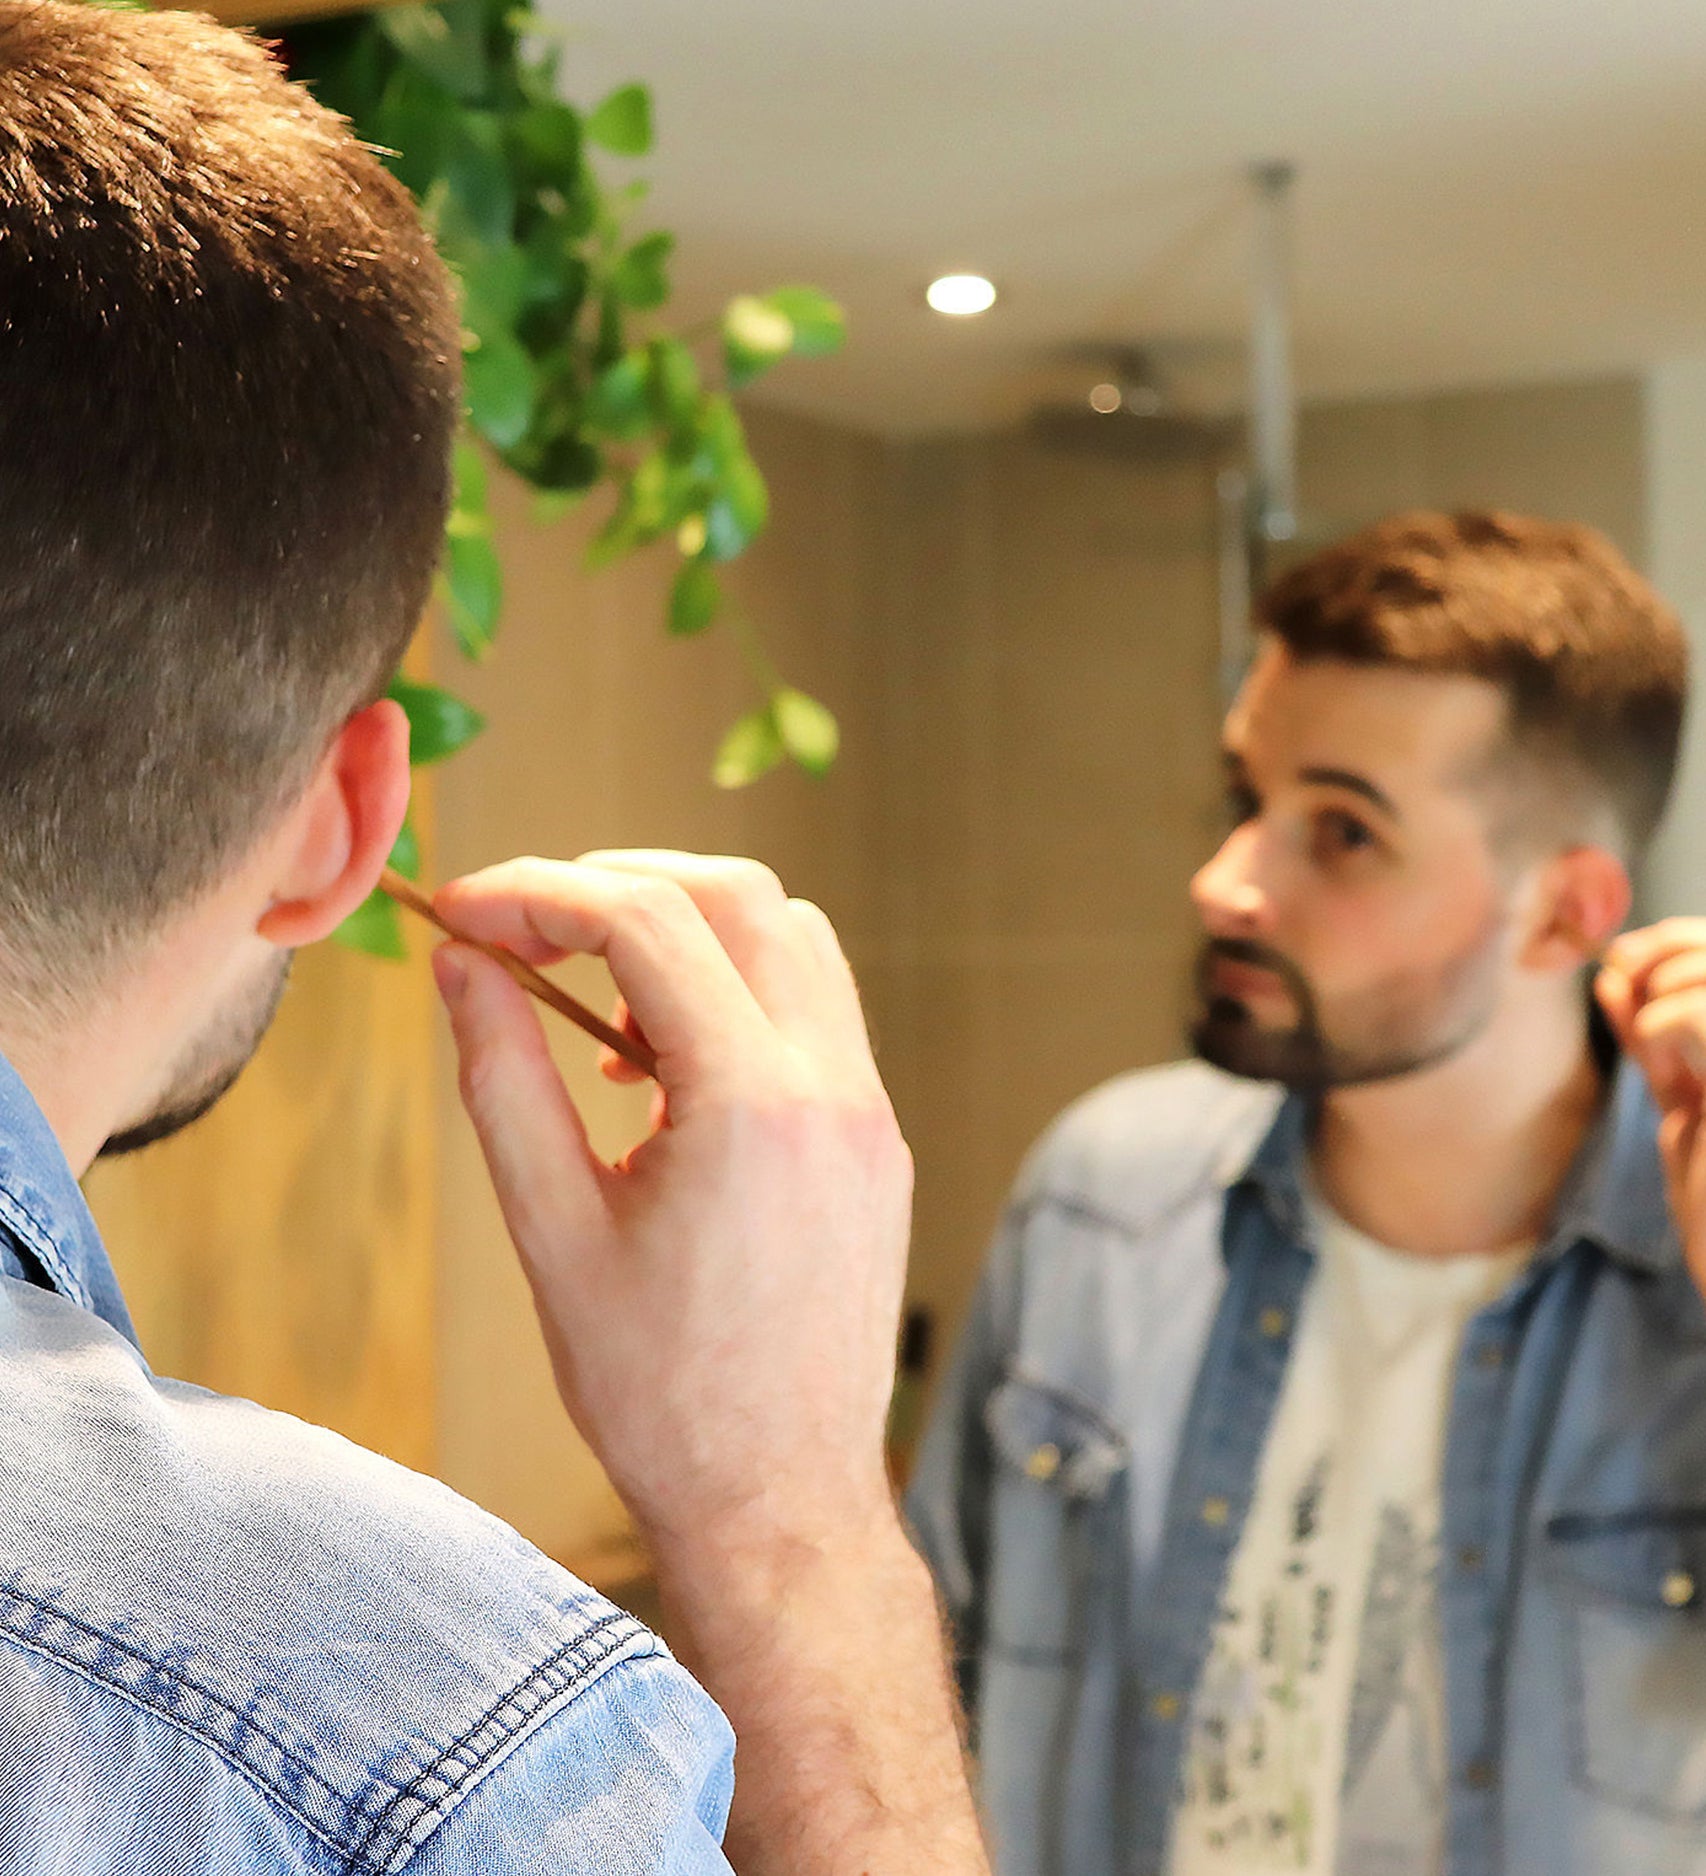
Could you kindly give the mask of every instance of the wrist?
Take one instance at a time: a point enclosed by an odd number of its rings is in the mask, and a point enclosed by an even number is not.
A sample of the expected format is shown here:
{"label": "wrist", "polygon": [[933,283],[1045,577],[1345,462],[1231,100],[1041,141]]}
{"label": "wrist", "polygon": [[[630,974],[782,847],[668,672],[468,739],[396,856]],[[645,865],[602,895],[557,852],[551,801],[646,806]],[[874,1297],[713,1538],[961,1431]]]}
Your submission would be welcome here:
{"label": "wrist", "polygon": [[844,1501],[833,1507],[790,1505],[785,1516],[757,1505],[694,1530],[647,1535],[663,1602],[686,1633],[729,1632],[754,1621],[769,1627],[785,1624],[791,1612],[871,1588],[885,1594],[911,1581],[923,1599],[934,1601],[927,1571],[908,1538],[887,1487],[860,1502]]}

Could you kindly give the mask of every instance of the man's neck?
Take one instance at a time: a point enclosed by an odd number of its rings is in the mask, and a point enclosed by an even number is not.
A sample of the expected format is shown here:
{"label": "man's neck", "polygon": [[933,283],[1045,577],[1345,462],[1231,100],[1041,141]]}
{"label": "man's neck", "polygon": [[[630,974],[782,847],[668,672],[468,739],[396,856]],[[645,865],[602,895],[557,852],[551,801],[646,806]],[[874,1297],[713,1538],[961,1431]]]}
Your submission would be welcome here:
{"label": "man's neck", "polygon": [[149,1114],[197,1021],[229,995],[232,974],[253,960],[237,955],[232,932],[238,923],[217,905],[170,925],[137,946],[124,969],[108,978],[91,980],[82,1002],[69,1014],[45,1022],[36,1008],[21,1007],[0,994],[0,1051],[25,1084],[54,1133],[74,1174],[80,1179],[110,1136]]}
{"label": "man's neck", "polygon": [[1334,1090],[1324,1099],[1311,1147],[1311,1171],[1324,1200],[1346,1221],[1380,1242],[1416,1255],[1443,1257],[1492,1252],[1543,1237],[1565,1178],[1605,1092],[1584,1021],[1518,1020],[1507,1015],[1447,1062],[1394,1080]]}

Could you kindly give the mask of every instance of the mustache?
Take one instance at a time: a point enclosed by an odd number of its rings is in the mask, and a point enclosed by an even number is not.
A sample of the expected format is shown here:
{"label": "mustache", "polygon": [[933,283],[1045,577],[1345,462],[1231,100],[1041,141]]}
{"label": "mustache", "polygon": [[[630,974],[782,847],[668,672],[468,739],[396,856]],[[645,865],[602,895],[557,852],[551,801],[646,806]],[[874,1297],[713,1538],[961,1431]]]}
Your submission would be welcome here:
{"label": "mustache", "polygon": [[1195,974],[1197,989],[1206,1000],[1216,996],[1210,980],[1215,963],[1240,964],[1268,971],[1277,976],[1304,1008],[1312,1008],[1313,998],[1307,980],[1297,966],[1282,953],[1256,940],[1225,938],[1206,940],[1199,950]]}

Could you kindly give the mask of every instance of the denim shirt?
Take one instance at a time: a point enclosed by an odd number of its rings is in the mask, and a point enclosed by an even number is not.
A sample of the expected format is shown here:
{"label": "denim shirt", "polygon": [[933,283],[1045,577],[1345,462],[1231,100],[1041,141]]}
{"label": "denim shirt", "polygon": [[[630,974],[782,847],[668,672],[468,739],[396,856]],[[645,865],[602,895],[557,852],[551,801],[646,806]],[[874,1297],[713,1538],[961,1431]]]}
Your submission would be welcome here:
{"label": "denim shirt", "polygon": [[[1308,1113],[1296,1099],[1189,1064],[1120,1078],[1070,1109],[1033,1154],[1015,1192],[920,1457],[908,1512],[952,1612],[979,1755],[983,1798],[1002,1876],[1155,1876],[1164,1869],[1181,1749],[1221,1590],[1249,1507],[1313,1260],[1301,1189]],[[1567,1181],[1545,1242],[1524,1275],[1470,1323],[1454,1370],[1443,1478],[1438,1596],[1447,1701],[1446,1863],[1451,1876],[1706,1876],[1706,1317],[1666,1208],[1654,1115],[1638,1072],[1624,1064]]]}
{"label": "denim shirt", "polygon": [[732,1738],[723,1717],[650,1632],[452,1492],[301,1421],[153,1376],[142,1358],[98,1233],[52,1134],[16,1074],[0,1062],[0,1871],[43,1876],[259,1876],[408,1871],[413,1876],[622,1876],[727,1872],[719,1844],[732,1786]]}

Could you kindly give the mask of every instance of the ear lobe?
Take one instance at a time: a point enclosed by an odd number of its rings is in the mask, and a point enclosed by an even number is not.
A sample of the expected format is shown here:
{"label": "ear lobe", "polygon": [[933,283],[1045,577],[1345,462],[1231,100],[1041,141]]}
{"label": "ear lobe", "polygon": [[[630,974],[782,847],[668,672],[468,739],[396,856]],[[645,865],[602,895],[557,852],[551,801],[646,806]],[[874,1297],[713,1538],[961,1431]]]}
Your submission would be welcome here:
{"label": "ear lobe", "polygon": [[281,833],[281,844],[270,904],[256,923],[257,935],[282,948],[297,948],[329,935],[373,890],[402,824],[409,800],[409,723],[400,705],[384,698],[351,716],[335,736]]}
{"label": "ear lobe", "polygon": [[1633,897],[1629,874],[1622,860],[1606,847],[1586,846],[1568,850],[1551,862],[1551,877],[1543,904],[1543,915],[1526,951],[1525,962],[1540,970],[1574,969],[1594,961],[1627,920]]}

